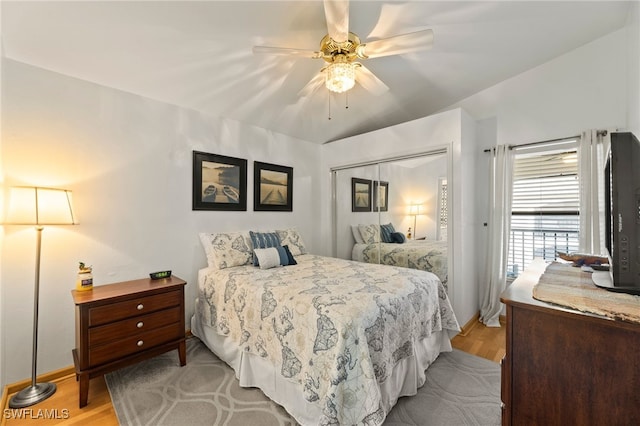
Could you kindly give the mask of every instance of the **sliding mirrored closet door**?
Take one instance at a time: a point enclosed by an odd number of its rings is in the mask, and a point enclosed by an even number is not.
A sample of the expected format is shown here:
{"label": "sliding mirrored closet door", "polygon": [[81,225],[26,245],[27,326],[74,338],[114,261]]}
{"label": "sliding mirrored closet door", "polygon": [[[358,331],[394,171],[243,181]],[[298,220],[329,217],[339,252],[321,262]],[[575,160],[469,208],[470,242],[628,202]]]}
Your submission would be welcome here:
{"label": "sliding mirrored closet door", "polygon": [[433,271],[446,283],[448,266],[448,252],[447,229],[448,219],[447,200],[450,195],[447,190],[449,161],[446,149],[421,154],[332,169],[333,186],[334,256],[366,262],[400,266]]}

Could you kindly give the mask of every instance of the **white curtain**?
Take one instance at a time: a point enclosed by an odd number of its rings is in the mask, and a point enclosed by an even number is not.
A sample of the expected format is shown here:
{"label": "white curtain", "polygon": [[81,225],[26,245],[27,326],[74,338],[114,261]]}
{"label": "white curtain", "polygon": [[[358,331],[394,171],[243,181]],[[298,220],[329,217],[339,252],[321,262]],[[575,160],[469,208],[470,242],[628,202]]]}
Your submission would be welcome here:
{"label": "white curtain", "polygon": [[487,264],[485,280],[486,286],[484,291],[480,313],[480,319],[486,326],[499,327],[499,316],[502,309],[499,297],[506,285],[506,274],[511,215],[513,171],[513,153],[507,145],[499,145],[492,150],[490,164],[489,207],[490,211],[488,226],[489,235],[487,241]]}
{"label": "white curtain", "polygon": [[604,130],[589,130],[582,132],[578,152],[578,168],[580,184],[580,253],[605,254],[604,235],[604,169],[605,157],[610,147],[610,131]]}

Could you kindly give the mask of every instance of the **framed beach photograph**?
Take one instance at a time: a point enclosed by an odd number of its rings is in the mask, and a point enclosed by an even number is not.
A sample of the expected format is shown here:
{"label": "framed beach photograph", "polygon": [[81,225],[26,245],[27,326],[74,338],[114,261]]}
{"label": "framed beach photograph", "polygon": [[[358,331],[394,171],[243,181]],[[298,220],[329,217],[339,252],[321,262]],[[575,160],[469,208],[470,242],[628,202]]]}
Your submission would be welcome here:
{"label": "framed beach photograph", "polygon": [[380,181],[374,181],[373,192],[373,211],[379,211],[384,212],[388,211],[388,182]]}
{"label": "framed beach photograph", "polygon": [[293,168],[291,167],[265,163],[254,161],[254,211],[292,211],[293,181]]}
{"label": "framed beach photograph", "polygon": [[214,210],[247,211],[247,160],[243,159],[208,153],[193,151],[193,181],[192,210]]}
{"label": "framed beach photograph", "polygon": [[352,178],[352,212],[370,212],[372,208],[372,184],[371,180],[356,178]]}

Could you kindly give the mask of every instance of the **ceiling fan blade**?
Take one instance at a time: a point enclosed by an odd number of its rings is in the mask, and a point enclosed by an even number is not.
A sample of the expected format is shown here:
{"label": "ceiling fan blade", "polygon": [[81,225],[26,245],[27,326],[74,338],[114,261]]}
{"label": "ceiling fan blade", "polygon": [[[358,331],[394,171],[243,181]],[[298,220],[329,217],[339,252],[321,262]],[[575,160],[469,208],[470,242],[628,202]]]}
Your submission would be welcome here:
{"label": "ceiling fan blade", "polygon": [[359,57],[363,58],[373,58],[408,53],[431,48],[433,45],[434,34],[432,29],[426,30],[400,35],[373,41],[362,44],[357,52]]}
{"label": "ceiling fan blade", "polygon": [[336,42],[344,42],[348,40],[349,26],[349,0],[341,0],[337,1],[333,0],[324,0],[324,6],[328,32],[329,36]]}
{"label": "ceiling fan blade", "polygon": [[273,47],[267,46],[253,46],[253,54],[264,54],[285,56],[289,56],[309,58],[315,59],[317,58],[321,58],[322,56],[321,52],[310,50],[299,49],[291,48]]}
{"label": "ceiling fan blade", "polygon": [[322,72],[318,72],[297,94],[301,97],[306,97],[311,95],[321,87],[325,80],[325,76]]}
{"label": "ceiling fan blade", "polygon": [[389,87],[378,78],[368,69],[365,66],[361,65],[356,69],[356,81],[366,90],[377,96],[381,95],[388,91]]}

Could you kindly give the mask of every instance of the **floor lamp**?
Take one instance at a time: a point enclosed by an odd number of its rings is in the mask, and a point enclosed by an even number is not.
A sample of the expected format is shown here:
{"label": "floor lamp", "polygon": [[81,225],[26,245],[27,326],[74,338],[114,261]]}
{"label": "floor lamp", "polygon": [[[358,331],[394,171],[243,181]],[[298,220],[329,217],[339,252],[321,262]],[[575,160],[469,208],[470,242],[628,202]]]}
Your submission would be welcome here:
{"label": "floor lamp", "polygon": [[414,217],[413,238],[414,240],[417,239],[416,222],[417,224],[417,216],[420,215],[420,207],[422,207],[418,204],[412,204],[410,207],[410,215]]}
{"label": "floor lamp", "polygon": [[9,402],[9,408],[24,408],[35,404],[46,399],[55,393],[57,386],[53,383],[37,383],[38,305],[39,297],[40,260],[42,231],[44,225],[69,225],[77,223],[73,210],[71,195],[71,191],[59,189],[36,187],[15,187],[10,189],[8,211],[5,224],[20,225],[34,225],[36,230],[36,256],[33,325],[32,370],[32,381],[30,385],[14,395]]}

